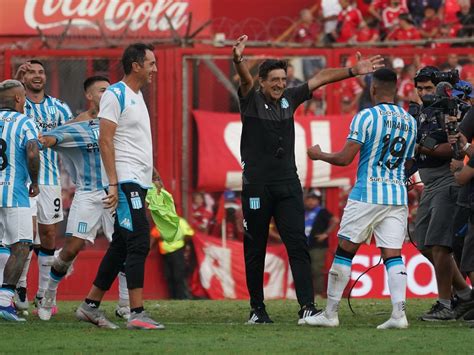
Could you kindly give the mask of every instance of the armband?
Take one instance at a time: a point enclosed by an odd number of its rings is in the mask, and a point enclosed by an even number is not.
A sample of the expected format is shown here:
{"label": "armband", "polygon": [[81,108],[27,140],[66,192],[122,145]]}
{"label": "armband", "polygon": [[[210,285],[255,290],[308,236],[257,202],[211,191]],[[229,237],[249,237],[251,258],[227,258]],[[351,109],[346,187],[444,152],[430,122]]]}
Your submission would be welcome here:
{"label": "armband", "polygon": [[351,66],[350,68],[349,66],[348,71],[349,77],[354,77],[356,76],[353,71]]}

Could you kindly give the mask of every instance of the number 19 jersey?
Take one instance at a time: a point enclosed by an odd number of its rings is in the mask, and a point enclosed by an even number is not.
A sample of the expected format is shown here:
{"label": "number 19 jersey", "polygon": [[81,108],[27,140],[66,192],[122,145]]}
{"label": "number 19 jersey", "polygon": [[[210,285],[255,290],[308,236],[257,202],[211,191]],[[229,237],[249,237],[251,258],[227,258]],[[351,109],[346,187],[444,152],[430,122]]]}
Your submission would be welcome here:
{"label": "number 19 jersey", "polygon": [[361,144],[356,183],[348,199],[352,200],[375,204],[390,205],[407,205],[407,190],[405,184],[405,162],[409,159],[413,158],[417,131],[416,120],[402,108],[394,104],[380,104],[374,107],[360,111],[353,119],[350,128],[348,139]]}

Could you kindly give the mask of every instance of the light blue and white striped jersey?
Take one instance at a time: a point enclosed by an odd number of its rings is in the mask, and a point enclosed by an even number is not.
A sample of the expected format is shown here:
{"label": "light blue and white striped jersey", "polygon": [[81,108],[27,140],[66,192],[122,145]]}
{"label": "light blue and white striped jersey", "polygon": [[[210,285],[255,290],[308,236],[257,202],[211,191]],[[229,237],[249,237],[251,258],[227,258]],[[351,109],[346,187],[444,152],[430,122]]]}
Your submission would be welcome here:
{"label": "light blue and white striped jersey", "polygon": [[[35,103],[27,98],[25,105],[25,114],[34,120],[40,132],[47,132],[63,124],[73,117],[70,109],[67,104],[56,98],[46,95],[41,103]],[[40,154],[40,173],[38,183],[42,185],[60,185],[60,177],[58,165],[58,157],[56,152],[50,149],[45,149]]]}
{"label": "light blue and white striped jersey", "polygon": [[393,205],[407,205],[407,192],[405,184],[405,162],[414,156],[417,127],[415,119],[400,107],[394,104],[382,104],[360,111],[352,120],[348,140],[352,140],[361,144],[360,155],[357,174],[357,179],[354,187],[348,199],[374,204]]}
{"label": "light blue and white striped jersey", "polygon": [[30,207],[29,198],[29,194],[27,185],[30,181],[27,165],[27,141],[38,138],[38,130],[33,120],[21,113],[11,110],[0,110],[0,207]]}
{"label": "light blue and white striped jersey", "polygon": [[56,128],[44,134],[44,136],[54,136],[57,140],[57,144],[51,148],[59,153],[63,164],[73,182],[76,186],[76,190],[85,191],[95,191],[103,188],[106,184],[102,178],[106,176],[102,169],[101,159],[98,142],[99,132],[99,122],[97,118],[95,120],[76,122],[64,125]]}

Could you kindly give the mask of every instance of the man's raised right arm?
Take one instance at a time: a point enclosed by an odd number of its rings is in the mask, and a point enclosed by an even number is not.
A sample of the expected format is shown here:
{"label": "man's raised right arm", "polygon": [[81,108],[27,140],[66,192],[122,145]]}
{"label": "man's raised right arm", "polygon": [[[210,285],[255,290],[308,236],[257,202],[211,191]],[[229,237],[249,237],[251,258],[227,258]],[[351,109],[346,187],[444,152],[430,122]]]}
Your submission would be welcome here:
{"label": "man's raised right arm", "polygon": [[243,56],[243,51],[245,47],[245,44],[248,39],[248,35],[242,35],[237,39],[236,43],[233,47],[233,61],[235,69],[240,79],[240,92],[242,97],[245,97],[250,91],[253,87],[253,79],[251,75],[246,62]]}

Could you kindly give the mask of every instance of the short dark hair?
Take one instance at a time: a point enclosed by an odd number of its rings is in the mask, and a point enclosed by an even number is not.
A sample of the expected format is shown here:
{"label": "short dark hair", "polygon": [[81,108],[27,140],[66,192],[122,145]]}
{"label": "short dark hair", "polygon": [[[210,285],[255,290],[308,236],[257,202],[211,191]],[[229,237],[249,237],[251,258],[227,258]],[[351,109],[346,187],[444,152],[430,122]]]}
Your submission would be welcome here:
{"label": "short dark hair", "polygon": [[101,81],[105,81],[109,83],[110,85],[110,81],[107,77],[98,75],[97,76],[93,76],[89,77],[84,81],[83,85],[84,91],[88,91],[86,90],[95,83]]}
{"label": "short dark hair", "polygon": [[28,63],[33,64],[38,64],[42,66],[44,70],[45,67],[44,64],[40,61],[36,59],[31,59],[27,61]]}
{"label": "short dark hair", "polygon": [[386,68],[382,68],[377,70],[373,73],[373,81],[377,88],[381,90],[388,95],[395,94],[396,90],[397,80],[397,74],[393,70]]}
{"label": "short dark hair", "polygon": [[143,65],[145,58],[146,54],[146,50],[154,51],[154,47],[149,44],[139,43],[135,43],[128,46],[125,50],[122,57],[122,63],[123,69],[126,75],[130,74],[132,70],[132,63],[135,62],[140,63],[138,64]]}
{"label": "short dark hair", "polygon": [[432,81],[432,77],[433,73],[438,72],[439,72],[439,68],[432,66],[426,66],[417,71],[414,78],[415,85],[419,82],[423,82]]}
{"label": "short dark hair", "polygon": [[265,79],[268,77],[268,73],[273,70],[279,69],[283,69],[286,73],[287,72],[288,62],[283,60],[268,59],[264,61],[259,65],[258,74],[260,78]]}

